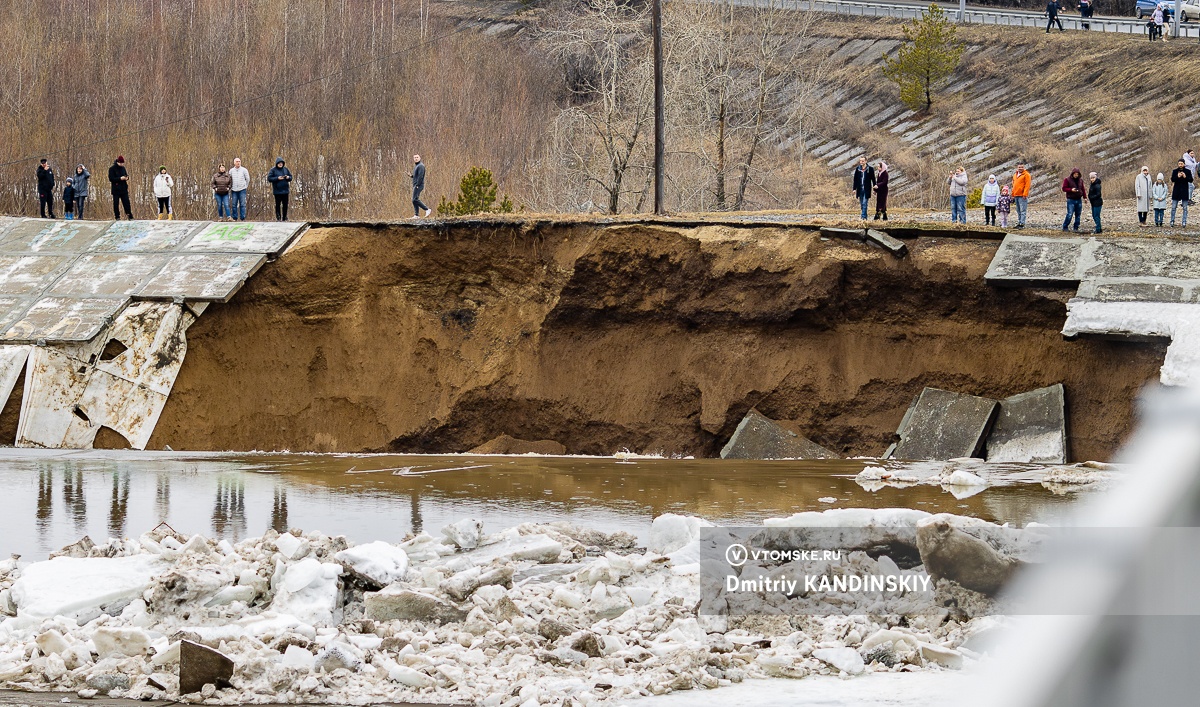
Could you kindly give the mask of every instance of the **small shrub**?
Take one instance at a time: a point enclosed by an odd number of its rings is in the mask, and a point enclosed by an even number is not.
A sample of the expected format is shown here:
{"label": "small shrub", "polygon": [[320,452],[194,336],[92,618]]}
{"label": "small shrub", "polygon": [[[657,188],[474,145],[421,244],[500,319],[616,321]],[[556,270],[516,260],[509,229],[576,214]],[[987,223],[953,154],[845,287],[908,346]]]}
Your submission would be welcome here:
{"label": "small shrub", "polygon": [[443,196],[437,208],[438,216],[461,216],[480,213],[511,213],[515,210],[512,200],[506,195],[497,203],[498,188],[494,181],[490,170],[473,166],[461,180],[458,196],[456,202],[450,202]]}
{"label": "small shrub", "polygon": [[966,208],[979,208],[982,204],[982,187],[977,187],[969,192],[966,203]]}

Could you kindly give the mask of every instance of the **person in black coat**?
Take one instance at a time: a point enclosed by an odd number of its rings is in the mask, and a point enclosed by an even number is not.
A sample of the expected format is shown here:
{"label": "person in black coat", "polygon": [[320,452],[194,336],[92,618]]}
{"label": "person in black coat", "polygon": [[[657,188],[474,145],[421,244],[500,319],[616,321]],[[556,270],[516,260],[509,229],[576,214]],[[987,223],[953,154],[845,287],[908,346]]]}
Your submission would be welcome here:
{"label": "person in black coat", "polygon": [[1091,207],[1092,216],[1095,224],[1095,233],[1098,234],[1102,233],[1101,217],[1101,210],[1103,203],[1101,181],[1096,172],[1090,172],[1087,199]]}
{"label": "person in black coat", "polygon": [[1051,0],[1047,3],[1046,10],[1046,15],[1048,19],[1046,33],[1049,33],[1053,24],[1057,24],[1059,31],[1064,31],[1063,25],[1059,19],[1058,15],[1061,9],[1061,5],[1055,0]]}
{"label": "person in black coat", "polygon": [[1186,228],[1189,202],[1189,186],[1193,181],[1193,177],[1190,171],[1186,168],[1184,160],[1180,159],[1175,170],[1173,170],[1170,178],[1172,185],[1171,227],[1175,227],[1177,207],[1182,203],[1182,218],[1181,227]]}
{"label": "person in black coat", "polygon": [[72,220],[74,215],[76,192],[72,178],[68,178],[62,194],[62,198],[64,203],[64,218],[68,220]]}
{"label": "person in black coat", "polygon": [[878,166],[879,168],[876,173],[876,182],[875,186],[876,200],[876,205],[875,220],[879,220],[881,216],[884,221],[888,220],[887,211],[888,186],[890,177],[887,163],[881,160]]}
{"label": "person in black coat", "polygon": [[290,184],[292,180],[292,174],[286,166],[284,159],[281,155],[276,161],[275,166],[270,170],[267,179],[272,185],[272,190],[275,202],[275,213],[277,221],[288,221],[288,209],[290,194]]}
{"label": "person in black coat", "polygon": [[414,216],[411,218],[417,218],[421,217],[421,211],[425,210],[425,217],[427,218],[432,215],[432,210],[427,207],[421,199],[421,194],[424,189],[425,183],[426,168],[419,154],[413,154],[414,167],[413,171],[408,175],[412,178],[413,194],[412,202],[414,209]]}
{"label": "person in black coat", "polygon": [[860,203],[861,211],[861,219],[865,221],[868,217],[868,207],[873,187],[876,183],[876,177],[874,169],[867,161],[866,157],[859,157],[859,162],[853,173],[853,190]]}
{"label": "person in black coat", "polygon": [[46,158],[42,158],[37,169],[37,186],[39,198],[39,217],[54,219],[54,198],[55,178],[53,169]]}
{"label": "person in black coat", "polygon": [[123,206],[127,219],[132,220],[128,183],[128,173],[125,166],[125,159],[120,154],[108,170],[108,178],[110,182],[113,201],[114,220],[120,220],[120,212],[119,207]]}

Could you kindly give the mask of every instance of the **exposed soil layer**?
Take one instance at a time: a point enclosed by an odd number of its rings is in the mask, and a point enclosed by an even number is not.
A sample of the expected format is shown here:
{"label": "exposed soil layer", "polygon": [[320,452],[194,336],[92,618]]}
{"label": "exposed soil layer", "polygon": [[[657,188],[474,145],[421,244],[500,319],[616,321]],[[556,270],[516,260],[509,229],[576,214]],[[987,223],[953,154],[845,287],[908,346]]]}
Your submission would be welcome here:
{"label": "exposed soil layer", "polygon": [[264,267],[229,304],[212,306],[188,331],[188,354],[150,446],[189,449],[463,452],[500,437],[558,442],[570,453],[608,454],[624,450],[714,456],[752,405],[770,417],[794,421],[818,444],[847,455],[879,455],[887,447],[907,406],[924,385],[999,398],[1061,381],[1066,386],[1072,458],[1107,459],[1131,428],[1134,395],[1156,377],[1165,345],[1065,339],[1060,335],[1069,291],[999,289],[984,284],[984,274],[997,242],[933,237],[909,241],[909,257],[900,259],[864,243],[821,240],[816,232],[797,228],[584,223],[531,225],[509,224],[313,228],[279,260]]}

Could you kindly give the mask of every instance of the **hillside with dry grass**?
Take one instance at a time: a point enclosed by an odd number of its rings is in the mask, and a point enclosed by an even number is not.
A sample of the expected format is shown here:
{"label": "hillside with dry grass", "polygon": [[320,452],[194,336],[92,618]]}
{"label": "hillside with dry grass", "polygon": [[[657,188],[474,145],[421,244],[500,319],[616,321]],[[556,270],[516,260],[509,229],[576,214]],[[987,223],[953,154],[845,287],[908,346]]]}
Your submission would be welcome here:
{"label": "hillside with dry grass", "polygon": [[[218,162],[242,156],[252,171],[251,218],[266,216],[268,187],[263,177],[276,155],[283,154],[296,175],[292,212],[301,219],[394,218],[408,215],[410,154],[422,152],[430,166],[426,202],[453,196],[459,179],[471,166],[487,167],[517,204],[536,211],[649,210],[650,134],[644,87],[620,96],[620,112],[589,123],[588,106],[605,100],[593,90],[595,52],[557,49],[547,38],[576,22],[586,7],[572,3],[422,2],[418,0],[334,0],[217,4],[184,1],[53,0],[32,14],[13,4],[0,8],[0,34],[9,50],[0,57],[0,139],[0,212],[35,214],[34,168],[40,155],[52,158],[61,180],[82,161],[94,174],[92,217],[109,211],[104,171],[118,153],[129,159],[136,211],[149,213],[153,170],[164,163],[176,178],[176,212],[187,219],[211,215],[208,179]],[[893,208],[941,209],[945,174],[964,163],[977,186],[990,173],[1007,174],[1019,159],[1032,165],[1035,197],[1057,197],[1056,183],[1070,166],[1101,172],[1111,197],[1132,194],[1132,176],[1141,163],[1165,172],[1191,143],[1200,106],[1191,96],[1200,61],[1191,42],[1150,43],[1136,37],[1097,33],[1046,34],[1032,28],[960,27],[967,49],[961,65],[928,114],[907,111],[881,72],[882,56],[897,49],[903,35],[898,21],[732,7],[667,4],[668,113],[667,207],[674,211],[781,209],[827,213],[853,210],[847,174],[859,155],[893,164]],[[613,84],[645,86],[649,26],[643,7],[632,5],[611,45],[626,61]],[[588,181],[612,162],[606,149],[629,136],[617,198]],[[608,144],[592,135],[595,123],[611,127]]]}

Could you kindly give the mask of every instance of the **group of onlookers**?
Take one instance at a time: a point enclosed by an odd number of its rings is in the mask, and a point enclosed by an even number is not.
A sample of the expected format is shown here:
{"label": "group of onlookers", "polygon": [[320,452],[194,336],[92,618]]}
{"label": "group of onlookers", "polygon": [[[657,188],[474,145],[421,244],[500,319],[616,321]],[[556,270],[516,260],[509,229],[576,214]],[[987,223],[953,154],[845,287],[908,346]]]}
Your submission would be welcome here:
{"label": "group of onlookers", "polygon": [[1168,181],[1164,179],[1163,173],[1159,172],[1155,179],[1151,180],[1149,166],[1143,166],[1140,172],[1135,178],[1135,189],[1139,226],[1146,227],[1149,212],[1152,208],[1154,214],[1154,224],[1160,227],[1164,225],[1166,209],[1169,202],[1171,210],[1171,218],[1170,227],[1175,227],[1177,211],[1182,210],[1180,226],[1186,228],[1189,208],[1193,203],[1197,162],[1194,149],[1189,149],[1179,160]]}
{"label": "group of onlookers", "polygon": [[[247,194],[250,184],[250,173],[236,157],[230,170],[222,163],[212,177],[211,186],[216,204],[218,220],[246,220]],[[67,178],[61,195],[65,219],[83,218],[90,187],[90,173],[83,164],[78,164],[74,175]],[[118,155],[108,170],[114,220],[120,220],[122,211],[127,219],[133,218],[129,192],[129,175],[124,156]],[[279,156],[266,178],[271,185],[275,203],[275,218],[279,221],[287,221],[292,175],[283,158]],[[39,215],[43,218],[55,218],[54,209],[56,180],[53,168],[46,158],[42,158],[37,169],[37,186],[39,198]],[[157,203],[157,219],[174,219],[173,196],[175,181],[165,165],[160,165],[152,183],[152,190]]]}
{"label": "group of onlookers", "polygon": [[853,173],[853,189],[860,203],[862,220],[867,220],[870,197],[874,194],[876,198],[875,220],[888,220],[887,211],[887,204],[889,177],[888,166],[882,159],[878,164],[878,169],[868,163],[866,157],[859,157],[859,162]]}

